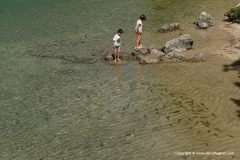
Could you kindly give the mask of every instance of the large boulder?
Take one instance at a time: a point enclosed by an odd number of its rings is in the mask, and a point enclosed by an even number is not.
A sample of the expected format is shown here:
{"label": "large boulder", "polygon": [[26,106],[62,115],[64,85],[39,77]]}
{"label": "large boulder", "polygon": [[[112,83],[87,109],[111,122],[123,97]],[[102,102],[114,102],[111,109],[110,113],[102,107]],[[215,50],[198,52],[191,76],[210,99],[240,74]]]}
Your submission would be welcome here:
{"label": "large boulder", "polygon": [[167,42],[165,44],[162,48],[162,50],[164,53],[168,53],[173,51],[180,52],[186,51],[192,48],[193,42],[193,41],[190,35],[188,34],[184,34],[186,35],[181,35],[181,36]]}
{"label": "large boulder", "polygon": [[200,29],[204,29],[209,28],[209,27],[214,25],[214,21],[211,15],[205,12],[202,12],[200,15],[200,16],[197,21],[197,25]]}

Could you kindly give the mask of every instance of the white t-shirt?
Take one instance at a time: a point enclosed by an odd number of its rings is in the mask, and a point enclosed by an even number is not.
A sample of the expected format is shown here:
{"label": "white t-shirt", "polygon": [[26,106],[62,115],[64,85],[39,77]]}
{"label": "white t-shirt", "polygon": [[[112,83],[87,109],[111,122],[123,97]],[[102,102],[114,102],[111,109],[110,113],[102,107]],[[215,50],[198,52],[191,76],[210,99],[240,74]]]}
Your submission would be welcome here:
{"label": "white t-shirt", "polygon": [[115,46],[121,46],[121,40],[119,35],[117,34],[113,37],[114,45]]}
{"label": "white t-shirt", "polygon": [[[143,24],[141,19],[140,18],[137,22],[137,23],[135,28],[136,32],[142,33],[142,30]],[[138,31],[137,29],[138,27]]]}

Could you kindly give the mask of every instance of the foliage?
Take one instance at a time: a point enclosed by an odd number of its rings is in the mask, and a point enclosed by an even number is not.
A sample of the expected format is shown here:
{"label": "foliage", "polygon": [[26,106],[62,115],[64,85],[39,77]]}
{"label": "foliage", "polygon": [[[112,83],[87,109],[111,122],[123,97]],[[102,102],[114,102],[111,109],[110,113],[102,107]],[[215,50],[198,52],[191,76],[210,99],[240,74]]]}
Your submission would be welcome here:
{"label": "foliage", "polygon": [[226,16],[228,17],[230,21],[238,23],[240,23],[240,8],[236,7],[237,8],[231,8],[230,11],[227,12],[223,15]]}

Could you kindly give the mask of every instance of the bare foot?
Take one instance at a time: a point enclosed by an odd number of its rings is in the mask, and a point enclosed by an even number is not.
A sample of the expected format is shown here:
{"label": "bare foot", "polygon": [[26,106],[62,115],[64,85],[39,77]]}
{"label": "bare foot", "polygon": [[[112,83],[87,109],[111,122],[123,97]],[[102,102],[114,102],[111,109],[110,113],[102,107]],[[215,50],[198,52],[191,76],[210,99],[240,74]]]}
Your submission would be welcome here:
{"label": "bare foot", "polygon": [[122,60],[118,59],[119,62],[122,62],[120,61]]}
{"label": "bare foot", "polygon": [[114,62],[117,62],[115,58]]}

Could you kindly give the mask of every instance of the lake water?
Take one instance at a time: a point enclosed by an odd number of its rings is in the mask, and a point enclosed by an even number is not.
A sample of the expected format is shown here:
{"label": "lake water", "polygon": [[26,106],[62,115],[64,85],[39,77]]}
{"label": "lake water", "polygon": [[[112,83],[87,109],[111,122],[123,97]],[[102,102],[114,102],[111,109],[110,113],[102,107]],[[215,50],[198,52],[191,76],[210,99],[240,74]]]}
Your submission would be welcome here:
{"label": "lake water", "polygon": [[[240,107],[233,101],[239,98],[239,88],[235,84],[239,78],[236,71],[223,72],[224,66],[233,63],[223,58],[209,55],[226,43],[232,43],[232,36],[218,28],[224,19],[223,13],[239,2],[235,0],[190,0],[153,0],[149,1],[139,0],[122,1],[110,0],[101,1],[97,0],[57,0],[47,1],[19,0],[13,1],[1,0],[0,5],[0,79],[0,143],[0,159],[9,160],[82,159],[102,160],[111,159],[137,160],[142,159],[165,159],[169,160],[182,159],[211,159],[215,160],[240,159],[240,148],[239,141],[240,134],[239,124],[240,120],[237,111]],[[147,14],[147,20],[144,24],[143,45],[149,45],[162,46],[165,42],[182,34],[189,33],[194,39],[194,48],[191,53],[202,52],[206,55],[207,61],[199,63],[164,63],[153,65],[142,65],[133,60],[123,64],[110,65],[99,59],[96,63],[91,64],[75,63],[70,63],[59,57],[74,55],[86,57],[112,51],[112,39],[118,28],[124,29],[122,48],[122,52],[130,52],[135,45],[136,38],[134,31],[136,21],[141,14]],[[216,19],[216,25],[206,31],[196,30],[193,23],[203,10],[209,13]],[[196,156],[176,155],[176,152],[235,152],[230,156]],[[174,22],[180,23],[182,30],[166,33],[156,32],[161,26]]]}

